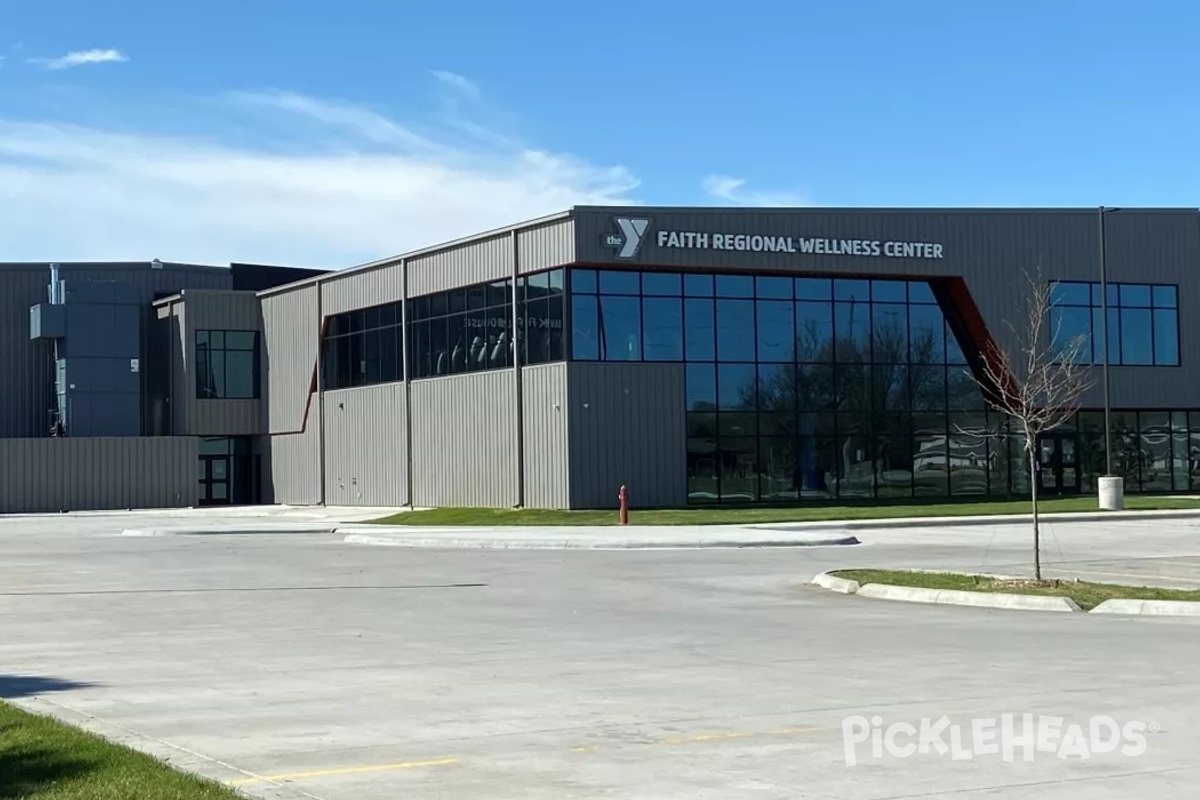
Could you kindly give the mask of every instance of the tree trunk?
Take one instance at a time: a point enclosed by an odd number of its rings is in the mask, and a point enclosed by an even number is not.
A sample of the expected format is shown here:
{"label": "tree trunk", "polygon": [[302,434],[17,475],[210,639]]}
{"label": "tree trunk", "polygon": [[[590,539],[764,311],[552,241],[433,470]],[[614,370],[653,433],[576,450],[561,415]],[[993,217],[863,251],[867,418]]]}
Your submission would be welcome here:
{"label": "tree trunk", "polygon": [[1034,566],[1035,580],[1039,582],[1042,580],[1042,575],[1040,559],[1040,537],[1038,507],[1038,477],[1036,469],[1036,449],[1032,444],[1028,447],[1029,457],[1031,498],[1032,502],[1033,532]]}

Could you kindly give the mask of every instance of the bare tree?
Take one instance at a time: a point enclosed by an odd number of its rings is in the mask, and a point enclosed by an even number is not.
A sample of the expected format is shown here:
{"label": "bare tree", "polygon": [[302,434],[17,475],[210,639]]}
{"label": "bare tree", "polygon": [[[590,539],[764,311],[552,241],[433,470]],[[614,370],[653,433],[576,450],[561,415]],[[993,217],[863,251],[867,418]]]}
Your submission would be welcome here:
{"label": "bare tree", "polygon": [[1037,438],[1042,432],[1051,430],[1070,420],[1080,407],[1083,395],[1095,382],[1089,369],[1091,341],[1085,334],[1065,339],[1060,325],[1054,322],[1052,312],[1054,303],[1052,286],[1038,272],[1031,276],[1026,272],[1029,288],[1018,322],[1006,321],[1012,339],[1008,348],[990,342],[980,354],[982,362],[979,374],[971,373],[971,377],[979,386],[990,407],[1005,414],[1014,422],[1022,437],[1029,470],[1032,506],[1035,581],[1042,581],[1037,484]]}

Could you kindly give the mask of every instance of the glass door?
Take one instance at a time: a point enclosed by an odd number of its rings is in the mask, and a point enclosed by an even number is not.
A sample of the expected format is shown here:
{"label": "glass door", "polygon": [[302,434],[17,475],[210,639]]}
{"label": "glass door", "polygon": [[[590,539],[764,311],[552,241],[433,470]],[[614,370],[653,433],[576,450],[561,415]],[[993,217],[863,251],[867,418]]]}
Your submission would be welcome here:
{"label": "glass door", "polygon": [[1061,495],[1078,494],[1081,490],[1080,479],[1078,438],[1076,433],[1069,431],[1050,431],[1040,435],[1037,443],[1038,465],[1038,487],[1041,494]]}
{"label": "glass door", "polygon": [[229,474],[230,470],[230,455],[200,455],[200,486],[199,501],[201,505],[229,504],[231,502]]}

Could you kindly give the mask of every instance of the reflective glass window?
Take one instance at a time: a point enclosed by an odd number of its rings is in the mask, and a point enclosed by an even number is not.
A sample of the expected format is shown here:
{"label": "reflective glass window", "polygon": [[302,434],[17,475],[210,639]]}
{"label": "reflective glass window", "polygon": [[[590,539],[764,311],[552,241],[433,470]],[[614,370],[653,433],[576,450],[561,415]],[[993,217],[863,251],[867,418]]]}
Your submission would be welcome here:
{"label": "reflective glass window", "polygon": [[677,297],[648,297],[643,298],[644,358],[648,361],[682,361],[684,357],[683,336],[683,311],[682,300]]}
{"label": "reflective glass window", "polygon": [[754,298],[754,277],[746,275],[716,275],[716,293],[718,297],[739,298]]}
{"label": "reflective glass window", "polygon": [[642,357],[640,300],[637,296],[603,295],[599,297],[600,304],[599,325],[601,340],[600,354],[601,360],[612,361],[640,361]]}
{"label": "reflective glass window", "polygon": [[647,272],[642,274],[642,294],[648,296],[666,296],[677,297],[682,294],[682,276],[678,273],[654,272]]}
{"label": "reflective glass window", "polygon": [[718,361],[755,361],[755,353],[754,300],[741,300],[721,299],[716,302],[717,352]]}
{"label": "reflective glass window", "polygon": [[684,313],[686,358],[690,360],[703,361],[712,361],[716,359],[716,331],[714,302],[710,299],[689,299],[685,300]]}
{"label": "reflective glass window", "polygon": [[260,397],[259,358],[259,333],[255,331],[236,331],[198,330],[195,334],[194,364],[196,398],[201,399],[254,399]]}
{"label": "reflective glass window", "polygon": [[791,300],[760,300],[756,302],[757,352],[758,360],[764,362],[793,362],[795,358],[794,305]]}

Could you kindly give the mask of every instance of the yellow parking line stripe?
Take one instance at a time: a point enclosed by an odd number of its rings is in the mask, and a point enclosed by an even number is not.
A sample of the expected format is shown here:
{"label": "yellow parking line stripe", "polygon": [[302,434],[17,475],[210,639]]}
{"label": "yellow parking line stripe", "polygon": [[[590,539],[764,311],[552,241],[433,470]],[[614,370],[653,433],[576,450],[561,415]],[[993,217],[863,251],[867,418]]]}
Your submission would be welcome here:
{"label": "yellow parking line stripe", "polygon": [[238,786],[256,783],[291,781],[312,778],[353,775],[440,766],[454,765],[460,763],[459,758],[446,758],[433,760],[400,762],[386,764],[362,766],[258,776],[228,781],[227,785]]}

